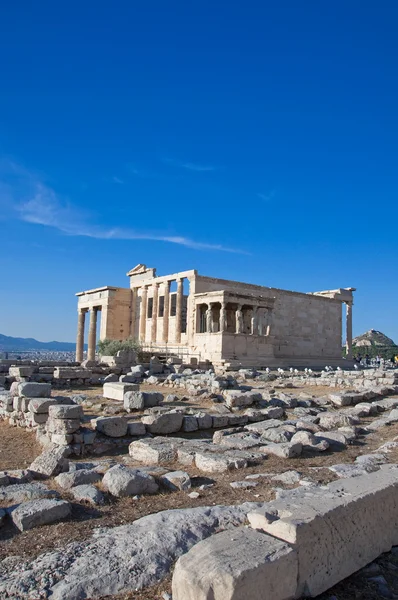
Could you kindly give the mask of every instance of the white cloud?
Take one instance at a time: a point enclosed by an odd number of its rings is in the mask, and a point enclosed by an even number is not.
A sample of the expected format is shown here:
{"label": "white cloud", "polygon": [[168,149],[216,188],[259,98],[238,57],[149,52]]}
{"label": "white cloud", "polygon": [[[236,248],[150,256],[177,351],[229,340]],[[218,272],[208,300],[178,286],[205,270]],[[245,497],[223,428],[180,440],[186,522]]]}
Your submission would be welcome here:
{"label": "white cloud", "polygon": [[217,170],[217,167],[209,165],[204,165],[190,162],[186,162],[168,158],[164,158],[163,161],[164,163],[169,164],[173,166],[182,168],[193,171],[200,172],[213,171]]}
{"label": "white cloud", "polygon": [[12,207],[6,218],[14,217],[31,224],[54,228],[70,236],[80,236],[98,239],[111,240],[149,240],[172,243],[199,250],[211,250],[238,253],[246,253],[237,249],[226,247],[221,244],[215,244],[193,240],[184,236],[172,235],[165,232],[158,232],[140,231],[118,227],[110,228],[93,224],[93,216],[60,197],[53,188],[45,184],[38,176],[23,169],[13,164],[11,171],[18,176],[15,181],[8,182],[2,186],[4,174],[4,169],[0,168],[0,201],[11,203]]}
{"label": "white cloud", "polygon": [[257,197],[266,202],[270,201],[271,200],[275,197],[276,193],[276,190],[272,189],[270,192],[266,193],[257,193]]}

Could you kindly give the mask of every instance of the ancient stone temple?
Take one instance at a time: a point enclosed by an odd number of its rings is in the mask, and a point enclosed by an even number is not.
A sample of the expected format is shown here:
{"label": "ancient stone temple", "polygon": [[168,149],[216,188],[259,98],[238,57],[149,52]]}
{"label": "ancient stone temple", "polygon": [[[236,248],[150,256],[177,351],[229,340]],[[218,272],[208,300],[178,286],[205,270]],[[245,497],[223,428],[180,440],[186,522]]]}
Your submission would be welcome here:
{"label": "ancient stone temple", "polygon": [[348,364],[342,358],[342,304],[346,311],[344,337],[346,341],[348,359],[352,359],[352,309],[354,288],[348,288],[309,293],[295,292],[199,275],[196,269],[158,277],[155,269],[140,264],[126,274],[130,281],[130,288],[106,286],[78,293],[78,327],[76,357],[80,362],[83,358],[84,336],[86,316],[89,312],[88,353],[87,358],[92,361],[95,357],[98,318],[100,314],[100,338],[123,339],[131,336],[140,340],[144,347],[154,352],[177,355],[189,363],[209,361],[215,365],[264,367],[269,366],[318,366]]}

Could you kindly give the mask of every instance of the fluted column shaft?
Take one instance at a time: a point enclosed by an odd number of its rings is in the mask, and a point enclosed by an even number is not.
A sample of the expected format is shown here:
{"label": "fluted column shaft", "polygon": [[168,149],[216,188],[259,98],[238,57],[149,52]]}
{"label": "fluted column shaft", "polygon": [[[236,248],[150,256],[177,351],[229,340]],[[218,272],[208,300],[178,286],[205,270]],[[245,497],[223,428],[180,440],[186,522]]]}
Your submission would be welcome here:
{"label": "fluted column shaft", "polygon": [[163,323],[163,342],[168,343],[169,327],[169,323],[170,301],[170,287],[171,281],[166,281],[164,288],[164,300]]}
{"label": "fluted column shaft", "polygon": [[347,359],[352,359],[352,303],[346,303],[346,355]]}
{"label": "fluted column shaft", "polygon": [[135,327],[136,313],[137,291],[134,287],[131,291],[131,306],[130,327],[130,337],[136,338],[135,337]]}
{"label": "fluted column shaft", "polygon": [[146,330],[147,308],[147,287],[144,286],[142,289],[141,296],[140,320],[139,329],[139,337],[140,341],[145,342],[146,334]]}
{"label": "fluted column shaft", "polygon": [[77,331],[76,352],[76,362],[83,362],[84,352],[84,339],[85,319],[86,311],[82,310],[78,310],[78,327]]}
{"label": "fluted column shaft", "polygon": [[151,341],[156,343],[157,335],[157,318],[158,314],[159,284],[155,283],[153,286],[153,299],[152,310],[151,333]]}
{"label": "fluted column shaft", "polygon": [[176,312],[175,335],[175,341],[180,344],[181,340],[182,318],[183,293],[183,280],[178,278],[177,283],[177,287],[176,308]]}
{"label": "fluted column shaft", "polygon": [[88,346],[87,359],[90,361],[95,361],[96,341],[97,317],[97,309],[98,308],[94,307],[90,309],[89,337],[88,338]]}

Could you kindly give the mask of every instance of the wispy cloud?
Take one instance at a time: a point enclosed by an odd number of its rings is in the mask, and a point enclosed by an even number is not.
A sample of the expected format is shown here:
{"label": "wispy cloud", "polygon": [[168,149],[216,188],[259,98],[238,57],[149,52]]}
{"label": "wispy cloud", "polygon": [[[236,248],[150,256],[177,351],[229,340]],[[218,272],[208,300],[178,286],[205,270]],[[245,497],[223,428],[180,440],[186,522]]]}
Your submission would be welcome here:
{"label": "wispy cloud", "polygon": [[124,181],[118,177],[114,176],[112,179],[114,183],[121,185],[125,184],[124,183]]}
{"label": "wispy cloud", "polygon": [[266,193],[256,193],[257,197],[266,202],[270,201],[271,200],[275,197],[276,193],[276,190],[274,189],[273,188],[270,192]]}
{"label": "wispy cloud", "polygon": [[10,184],[6,187],[6,195],[2,193],[2,171],[0,167],[0,201],[13,199],[11,210],[8,213],[8,218],[15,218],[31,224],[53,228],[69,236],[78,236],[108,240],[150,240],[175,244],[199,250],[208,250],[246,254],[244,251],[219,244],[197,241],[184,236],[172,235],[167,232],[149,231],[142,231],[126,228],[115,227],[111,228],[93,224],[93,215],[79,208],[57,194],[53,188],[45,183],[33,173],[20,169],[15,164],[15,172],[18,176],[18,184],[14,185]]}
{"label": "wispy cloud", "polygon": [[217,166],[206,165],[189,162],[180,161],[175,159],[163,158],[163,162],[172,166],[181,168],[186,169],[191,171],[202,172],[214,171],[217,170]]}

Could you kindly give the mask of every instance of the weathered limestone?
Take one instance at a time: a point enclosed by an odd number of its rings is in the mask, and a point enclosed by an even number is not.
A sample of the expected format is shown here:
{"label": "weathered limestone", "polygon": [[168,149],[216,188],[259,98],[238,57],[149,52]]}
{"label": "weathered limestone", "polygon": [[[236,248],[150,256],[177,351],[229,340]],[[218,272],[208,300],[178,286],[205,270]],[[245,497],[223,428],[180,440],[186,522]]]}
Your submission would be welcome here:
{"label": "weathered limestone", "polygon": [[71,506],[69,502],[63,500],[51,499],[35,500],[21,504],[11,511],[11,517],[15,525],[21,532],[39,526],[55,522],[67,518],[71,513]]}
{"label": "weathered limestone", "polygon": [[177,491],[181,490],[183,491],[187,490],[191,488],[191,480],[188,473],[184,471],[172,471],[174,472],[169,472],[162,476],[160,478],[161,483],[166,487],[173,491]]}
{"label": "weathered limestone", "polygon": [[155,494],[158,490],[158,486],[153,477],[137,469],[132,469],[122,465],[117,465],[110,468],[105,474],[103,480],[104,487],[113,495],[117,497],[132,496],[139,494]]}
{"label": "weathered limestone", "polygon": [[128,391],[124,393],[123,399],[124,407],[129,413],[132,410],[141,410],[145,408],[148,408],[161,405],[164,398],[163,394],[156,392]]}
{"label": "weathered limestone", "polygon": [[132,391],[139,391],[139,385],[134,383],[111,382],[103,384],[103,397],[116,400],[124,401],[124,393]]}
{"label": "weathered limestone", "polygon": [[47,498],[54,498],[60,495],[54,490],[50,490],[43,484],[35,482],[33,483],[23,483],[7,485],[6,487],[0,487],[0,501],[9,504],[17,504],[32,500]]}
{"label": "weathered limestone", "polygon": [[86,502],[93,505],[103,505],[105,501],[104,494],[94,486],[89,484],[82,484],[71,488],[70,491],[76,501],[81,502]]}
{"label": "weathered limestone", "polygon": [[146,428],[144,424],[140,421],[131,421],[133,422],[128,422],[128,435],[133,436],[144,436],[146,433]]}
{"label": "weathered limestone", "polygon": [[147,465],[173,462],[177,457],[177,444],[175,441],[168,438],[156,438],[152,440],[147,440],[133,441],[129,446],[129,453],[132,458],[137,461]]}
{"label": "weathered limestone", "polygon": [[51,384],[46,383],[25,382],[27,383],[18,383],[18,392],[19,396],[22,396],[32,398],[45,398],[50,397],[51,393]]}
{"label": "weathered limestone", "polygon": [[124,418],[115,416],[113,417],[101,417],[96,420],[96,429],[101,433],[107,436],[112,437],[122,437],[126,435],[128,430],[128,426],[127,422]]}
{"label": "weathered limestone", "polygon": [[142,422],[145,424],[146,428],[150,433],[163,435],[178,432],[182,428],[183,418],[183,413],[170,413],[161,414],[149,415],[142,418]]}
{"label": "weathered limestone", "polygon": [[50,444],[33,462],[29,467],[29,470],[33,473],[47,477],[51,477],[56,475],[62,471],[68,470],[69,462],[66,457],[69,453],[68,449],[64,447],[59,447],[54,444]]}
{"label": "weathered limestone", "polygon": [[[294,490],[291,500],[278,500],[269,504],[267,508],[249,513],[248,518],[251,525],[292,545],[297,551],[299,568],[298,585],[296,597],[303,595],[316,596],[363,567],[398,543],[398,529],[392,525],[398,519],[398,467],[394,465],[385,465],[377,472],[361,477],[356,477],[329,484],[327,492],[321,488],[301,489]],[[271,512],[272,517],[266,516]]]}
{"label": "weathered limestone", "polygon": [[173,576],[172,600],[287,600],[293,598],[296,590],[298,564],[296,552],[288,545],[270,536],[243,528],[238,528],[233,531],[219,533],[197,544],[177,561]]}
{"label": "weathered limestone", "polygon": [[62,473],[58,475],[55,479],[56,483],[62,488],[68,490],[73,487],[85,484],[90,484],[99,482],[102,478],[102,474],[97,471],[93,469],[79,469],[73,472]]}
{"label": "weathered limestone", "polygon": [[49,418],[56,419],[80,419],[84,417],[83,409],[81,405],[71,404],[69,405],[63,404],[59,405],[50,405],[48,410]]}

